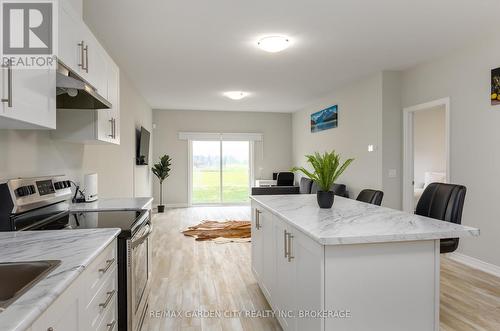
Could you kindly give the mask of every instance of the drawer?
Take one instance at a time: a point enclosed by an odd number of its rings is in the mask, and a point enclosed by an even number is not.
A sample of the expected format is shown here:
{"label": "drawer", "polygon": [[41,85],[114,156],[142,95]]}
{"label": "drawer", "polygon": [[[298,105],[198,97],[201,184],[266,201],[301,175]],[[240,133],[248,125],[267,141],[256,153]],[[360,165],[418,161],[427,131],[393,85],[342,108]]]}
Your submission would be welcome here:
{"label": "drawer", "polygon": [[[99,256],[87,269],[87,283],[89,286],[89,293],[95,294],[98,289],[100,288],[103,281],[113,270],[117,264],[117,242],[115,239]],[[89,300],[93,298],[93,295],[89,297]]]}
{"label": "drawer", "polygon": [[111,305],[104,313],[101,320],[100,319],[99,324],[97,328],[92,328],[92,330],[103,331],[114,331],[118,330],[117,312],[116,305],[117,300],[115,297],[110,304]]}
{"label": "drawer", "polygon": [[116,266],[109,269],[107,277],[103,282],[102,286],[98,290],[89,303],[85,309],[85,314],[90,325],[93,330],[99,323],[103,315],[106,314],[109,309],[116,310],[116,301],[118,293],[117,277],[116,270],[117,272]]}

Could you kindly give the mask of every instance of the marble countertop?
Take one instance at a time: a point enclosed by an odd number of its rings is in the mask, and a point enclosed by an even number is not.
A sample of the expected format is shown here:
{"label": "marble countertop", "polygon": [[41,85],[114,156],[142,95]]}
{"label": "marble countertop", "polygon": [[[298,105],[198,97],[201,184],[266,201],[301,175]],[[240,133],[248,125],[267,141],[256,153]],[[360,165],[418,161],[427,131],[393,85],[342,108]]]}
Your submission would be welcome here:
{"label": "marble countertop", "polygon": [[316,194],[298,194],[296,195],[267,195],[251,196],[252,199],[321,244],[326,245],[352,244],[420,240],[429,240],[447,238],[453,238],[479,235],[479,230],[471,227],[463,226],[373,205],[337,196],[336,195],[332,209],[319,209],[316,200]]}
{"label": "marble countertop", "polygon": [[70,203],[70,210],[78,212],[93,211],[105,211],[128,210],[140,210],[150,208],[152,203],[153,199],[152,197],[145,197],[141,198],[113,198],[107,199],[101,198],[96,201],[87,203]]}
{"label": "marble countertop", "polygon": [[77,231],[37,231],[15,232],[0,232],[0,262],[10,262],[52,260],[61,260],[61,264],[19,298],[0,314],[0,331],[19,331],[26,330],[58,297],[113,240],[119,233],[120,229],[82,229]]}

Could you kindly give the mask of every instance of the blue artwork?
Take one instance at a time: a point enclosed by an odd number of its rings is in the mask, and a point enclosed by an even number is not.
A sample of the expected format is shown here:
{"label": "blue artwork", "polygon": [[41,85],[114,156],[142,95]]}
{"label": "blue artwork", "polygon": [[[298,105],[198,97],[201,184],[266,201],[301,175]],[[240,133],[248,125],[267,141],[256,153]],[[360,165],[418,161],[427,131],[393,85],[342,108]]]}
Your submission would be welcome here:
{"label": "blue artwork", "polygon": [[338,127],[338,105],[335,105],[317,112],[311,114],[311,132],[317,132]]}

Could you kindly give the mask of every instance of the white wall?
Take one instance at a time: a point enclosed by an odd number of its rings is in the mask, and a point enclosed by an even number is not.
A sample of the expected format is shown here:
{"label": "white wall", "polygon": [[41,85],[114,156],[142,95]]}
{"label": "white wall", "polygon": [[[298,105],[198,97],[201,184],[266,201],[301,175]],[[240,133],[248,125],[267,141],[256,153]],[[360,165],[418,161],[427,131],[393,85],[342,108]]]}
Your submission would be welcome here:
{"label": "white wall", "polygon": [[426,171],[439,172],[446,172],[446,139],[445,110],[444,105],[427,110],[418,111],[414,113],[414,175],[415,187],[423,187],[424,181],[424,174]]}
{"label": "white wall", "polygon": [[[173,158],[171,176],[165,181],[164,190],[164,202],[168,204],[186,204],[188,200],[188,142],[184,140],[179,140],[177,135],[179,131],[193,132],[263,133],[263,143],[255,142],[254,173],[256,178],[271,178],[273,171],[290,170],[292,163],[291,113],[283,113],[245,112],[170,110],[154,110],[153,123],[157,126],[153,131],[154,143],[153,162],[157,162],[160,155],[168,154]],[[158,181],[154,177],[154,197],[158,199]]]}
{"label": "white wall", "polygon": [[462,224],[480,228],[482,235],[478,238],[462,239],[459,249],[462,253],[493,264],[500,266],[499,242],[500,234],[500,224],[499,220],[500,210],[498,183],[500,182],[500,132],[499,128],[500,118],[500,106],[491,106],[489,98],[490,90],[490,70],[500,66],[500,44],[494,40],[484,40],[435,60],[420,65],[404,72],[402,76],[402,100],[404,107],[410,106],[450,96],[450,124],[451,138],[450,147],[451,167],[450,174],[451,182],[465,185],[467,189]]}

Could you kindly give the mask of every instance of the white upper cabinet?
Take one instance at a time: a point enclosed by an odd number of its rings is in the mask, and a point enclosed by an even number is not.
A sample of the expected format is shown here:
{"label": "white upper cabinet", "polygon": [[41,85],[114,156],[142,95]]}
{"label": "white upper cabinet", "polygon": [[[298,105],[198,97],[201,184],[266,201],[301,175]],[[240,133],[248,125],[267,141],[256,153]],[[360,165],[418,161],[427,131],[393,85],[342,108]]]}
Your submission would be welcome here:
{"label": "white upper cabinet", "polygon": [[1,67],[0,80],[1,101],[0,112],[0,129],[56,129],[56,80],[55,71],[50,69],[18,69],[10,67]]}
{"label": "white upper cabinet", "polygon": [[112,105],[110,109],[90,110],[61,109],[57,111],[57,130],[52,133],[53,138],[68,141],[88,144],[103,143],[120,144],[119,68],[115,63],[79,16],[68,3],[63,2],[59,9],[60,14],[59,23],[59,46],[58,57],[60,61],[75,72],[88,83],[97,90],[97,93],[109,101]]}

